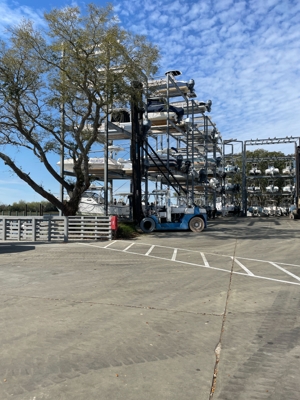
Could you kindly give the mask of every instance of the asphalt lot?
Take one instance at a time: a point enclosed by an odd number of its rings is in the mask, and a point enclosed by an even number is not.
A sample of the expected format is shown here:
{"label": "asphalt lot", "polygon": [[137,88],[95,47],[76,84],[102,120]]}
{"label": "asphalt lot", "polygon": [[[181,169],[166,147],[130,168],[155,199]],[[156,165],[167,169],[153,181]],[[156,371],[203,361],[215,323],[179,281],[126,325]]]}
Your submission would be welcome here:
{"label": "asphalt lot", "polygon": [[225,218],[211,221],[207,230],[199,234],[188,232],[162,232],[142,235],[133,240],[80,243],[16,243],[0,242],[0,345],[1,352],[0,375],[0,399],[29,400],[51,399],[86,400],[170,400],[240,400],[245,399],[300,400],[299,366],[300,360],[300,221],[282,218]]}

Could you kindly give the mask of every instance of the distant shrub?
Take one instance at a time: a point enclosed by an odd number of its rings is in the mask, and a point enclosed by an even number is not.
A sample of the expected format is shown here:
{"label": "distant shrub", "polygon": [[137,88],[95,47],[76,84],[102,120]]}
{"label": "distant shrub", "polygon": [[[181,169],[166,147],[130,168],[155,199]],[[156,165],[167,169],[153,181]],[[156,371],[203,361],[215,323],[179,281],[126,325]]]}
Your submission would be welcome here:
{"label": "distant shrub", "polygon": [[117,232],[117,236],[116,234],[117,239],[129,239],[138,236],[138,233],[135,227],[134,223],[124,222],[119,222]]}

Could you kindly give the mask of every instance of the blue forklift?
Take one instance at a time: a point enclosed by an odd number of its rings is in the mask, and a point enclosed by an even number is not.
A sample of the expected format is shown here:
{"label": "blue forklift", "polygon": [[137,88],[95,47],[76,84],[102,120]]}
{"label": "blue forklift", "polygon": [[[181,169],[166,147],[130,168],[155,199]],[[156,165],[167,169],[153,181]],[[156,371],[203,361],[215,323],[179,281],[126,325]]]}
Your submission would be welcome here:
{"label": "blue forklift", "polygon": [[147,215],[141,220],[139,226],[144,233],[150,233],[154,231],[190,230],[197,233],[203,231],[207,226],[207,216],[206,209],[193,205],[189,205],[185,203],[184,199],[177,198],[177,205],[171,205],[170,190],[155,190],[150,194],[155,197],[156,200],[149,205]]}

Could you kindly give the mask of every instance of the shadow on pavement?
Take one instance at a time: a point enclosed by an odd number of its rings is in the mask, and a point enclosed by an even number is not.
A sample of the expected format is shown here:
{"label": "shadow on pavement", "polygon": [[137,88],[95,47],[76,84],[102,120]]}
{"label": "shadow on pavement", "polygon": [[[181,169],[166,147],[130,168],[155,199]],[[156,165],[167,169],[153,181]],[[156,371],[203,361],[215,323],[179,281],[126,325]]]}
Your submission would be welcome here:
{"label": "shadow on pavement", "polygon": [[[299,231],[290,229],[287,225],[287,221],[290,222],[288,218],[283,217],[277,218],[278,217],[260,218],[261,217],[253,218],[246,218],[248,219],[234,217],[230,218],[209,220],[207,229],[200,233],[196,233],[189,231],[154,231],[151,235],[161,238],[166,237],[170,238],[187,237],[194,237],[198,235],[200,240],[201,236],[202,236],[215,238],[218,233],[217,240],[224,240],[239,238],[239,240],[255,240],[259,241],[263,240],[278,239],[280,236],[280,240],[296,238],[299,237]],[[292,225],[296,225],[298,221],[291,221]]]}
{"label": "shadow on pavement", "polygon": [[31,245],[26,245],[4,244],[0,244],[0,254],[9,253],[15,253],[28,251],[36,249],[35,248],[35,246]]}

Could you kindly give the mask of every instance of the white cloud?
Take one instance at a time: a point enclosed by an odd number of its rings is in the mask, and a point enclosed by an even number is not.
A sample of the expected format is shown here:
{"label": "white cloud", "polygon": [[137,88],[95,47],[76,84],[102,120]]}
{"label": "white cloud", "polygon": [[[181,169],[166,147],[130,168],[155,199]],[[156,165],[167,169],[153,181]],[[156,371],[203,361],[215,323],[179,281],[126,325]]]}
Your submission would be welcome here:
{"label": "white cloud", "polygon": [[226,10],[230,8],[234,5],[234,1],[232,0],[221,0],[223,1],[219,1],[213,2],[213,6],[214,10],[216,13]]}
{"label": "white cloud", "polygon": [[0,5],[0,31],[2,31],[8,26],[16,25],[20,23],[24,19],[29,19],[33,21],[37,25],[43,26],[44,24],[42,11],[40,10],[33,9],[27,6],[21,6],[8,4],[6,1],[1,0]]}
{"label": "white cloud", "polygon": [[[300,32],[300,3],[296,0],[267,0],[258,2],[257,0],[209,0],[205,1],[183,0],[114,0],[115,10],[120,19],[122,26],[136,33],[145,35],[162,50],[161,75],[168,69],[177,68],[183,72],[183,79],[195,78],[198,98],[213,99],[213,111],[218,128],[226,133],[230,131],[240,131],[242,120],[243,131],[256,132],[255,123],[259,126],[263,125],[265,131],[268,123],[278,124],[283,112],[290,120],[289,126],[297,132],[297,114],[293,108],[299,106],[300,56],[298,49]],[[13,21],[18,21],[24,16],[32,17],[36,20],[41,20],[41,13],[28,7],[8,6],[7,1],[0,4],[0,25]],[[274,105],[274,101],[281,102],[280,107]]]}
{"label": "white cloud", "polygon": [[[300,30],[300,2],[296,0],[246,0],[208,0],[204,1],[186,0],[112,0],[123,27],[136,33],[145,35],[160,48],[162,56],[160,73],[176,68],[183,72],[182,79],[195,79],[198,99],[213,99],[212,111],[213,119],[224,138],[234,137],[246,139],[272,137],[299,136],[300,54],[299,50]],[[19,7],[0,0],[0,28],[12,23],[17,23],[25,16],[42,24],[42,12],[28,7]]]}
{"label": "white cloud", "polygon": [[[189,6],[187,12],[186,10],[185,18],[192,19],[200,19],[203,14],[209,11],[210,6],[209,2],[197,1],[199,2],[192,2],[194,3],[190,6]],[[183,12],[183,10],[180,11]]]}

